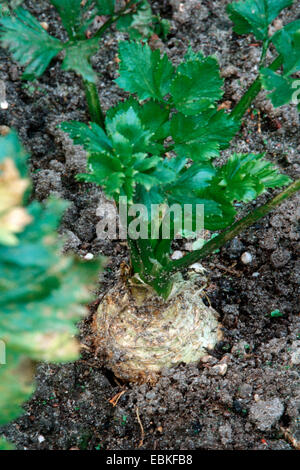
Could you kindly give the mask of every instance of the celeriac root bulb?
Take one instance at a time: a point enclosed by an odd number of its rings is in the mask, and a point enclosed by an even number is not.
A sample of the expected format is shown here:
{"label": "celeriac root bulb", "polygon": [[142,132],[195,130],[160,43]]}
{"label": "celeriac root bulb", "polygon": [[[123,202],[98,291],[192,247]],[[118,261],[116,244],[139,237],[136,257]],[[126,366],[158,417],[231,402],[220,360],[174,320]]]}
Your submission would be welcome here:
{"label": "celeriac root bulb", "polygon": [[113,371],[116,376],[124,380],[144,382],[149,381],[155,381],[162,368],[170,368],[182,362],[187,363],[197,362],[222,339],[222,335],[217,312],[204,304],[202,300],[203,292],[189,283],[175,296],[169,300],[165,301],[157,297],[154,292],[143,288],[131,289],[120,282],[106,294],[99,306],[98,310],[95,314],[93,324],[96,346],[105,355],[107,367]]}

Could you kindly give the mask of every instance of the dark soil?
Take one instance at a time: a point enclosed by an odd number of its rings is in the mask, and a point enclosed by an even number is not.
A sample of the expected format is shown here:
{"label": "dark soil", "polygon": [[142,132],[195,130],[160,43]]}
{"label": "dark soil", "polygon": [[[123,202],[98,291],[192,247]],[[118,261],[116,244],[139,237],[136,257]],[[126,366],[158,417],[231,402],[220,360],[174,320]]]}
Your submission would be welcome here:
{"label": "dark soil", "polygon": [[[220,313],[224,329],[224,341],[215,349],[215,354],[192,366],[181,365],[173,370],[165,370],[156,386],[119,383],[94,353],[90,336],[91,314],[81,325],[82,357],[77,363],[58,366],[42,363],[37,370],[37,389],[31,400],[24,405],[25,413],[21,418],[4,428],[4,435],[20,449],[151,449],[292,449],[300,445],[300,395],[299,366],[300,362],[299,299],[300,264],[298,256],[300,235],[299,196],[295,196],[204,263],[210,281],[206,293],[213,307]],[[53,193],[70,201],[71,205],[64,218],[61,230],[67,237],[66,249],[82,254],[99,253],[112,257],[98,287],[98,296],[118,280],[120,263],[127,260],[126,244],[96,240],[97,208],[103,199],[100,189],[81,185],[74,180],[74,175],[85,168],[85,154],[72,146],[69,140],[55,128],[63,120],[88,120],[80,78],[60,70],[61,59],[57,59],[37,83],[30,84],[19,81],[21,72],[4,51],[0,49],[0,79],[6,83],[8,110],[0,112],[0,124],[16,128],[31,156],[31,168],[35,186],[34,197],[41,201]],[[232,107],[256,75],[260,52],[252,37],[238,37],[232,31],[232,25],[225,13],[226,0],[172,0],[153,3],[154,8],[172,21],[172,28],[168,41],[163,47],[175,63],[180,62],[190,42],[195,49],[218,56],[225,81],[225,99]],[[256,113],[248,112],[242,130],[224,156],[235,150],[242,152],[263,152],[293,178],[300,174],[299,118],[295,106],[288,106],[274,110],[262,92],[255,103]],[[105,110],[125,95],[111,82],[117,75],[117,41],[125,35],[112,32],[105,39],[93,63],[100,76],[99,91]],[[28,1],[24,3],[40,20],[49,22],[51,34],[61,37],[62,33],[57,16],[47,1]],[[279,17],[284,24],[298,17],[300,12],[299,3]],[[252,263],[244,265],[240,256],[246,252],[252,254]],[[115,407],[108,401],[123,391]],[[253,206],[264,202],[270,194],[255,202]],[[273,310],[279,310],[282,315],[271,317]],[[143,441],[138,416],[144,428]],[[96,308],[97,300],[90,312]]]}

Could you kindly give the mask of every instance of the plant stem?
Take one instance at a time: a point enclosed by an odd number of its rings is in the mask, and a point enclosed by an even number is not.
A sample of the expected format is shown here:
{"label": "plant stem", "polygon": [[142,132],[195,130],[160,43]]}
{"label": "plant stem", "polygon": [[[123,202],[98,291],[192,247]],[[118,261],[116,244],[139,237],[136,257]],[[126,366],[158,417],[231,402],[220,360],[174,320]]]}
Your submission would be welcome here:
{"label": "plant stem", "polygon": [[193,252],[178,260],[172,262],[169,266],[168,272],[174,272],[179,271],[204,258],[210,255],[229,241],[236,237],[240,233],[252,225],[267,214],[286,199],[290,197],[295,193],[300,190],[300,178],[290,185],[266,204],[258,208],[248,215],[239,221],[235,223],[228,229],[206,243],[202,249]]}
{"label": "plant stem", "polygon": [[[257,78],[250,87],[239,102],[235,107],[231,113],[231,117],[238,121],[241,119],[253,101],[261,90],[262,84],[260,77],[258,76]],[[280,55],[270,64],[268,68],[275,71],[282,65],[283,61],[283,57]]]}
{"label": "plant stem", "polygon": [[96,123],[103,129],[105,129],[104,119],[104,115],[101,106],[97,89],[95,84],[86,80],[84,80],[84,85],[86,97],[87,102],[90,115],[91,121]]}
{"label": "plant stem", "polygon": [[94,36],[95,37],[102,37],[102,36],[106,30],[121,18],[121,17],[126,15],[128,13],[125,13],[127,10],[134,6],[134,7],[138,6],[141,2],[143,0],[138,1],[132,0],[122,9],[113,16],[110,17],[102,26],[97,32]]}

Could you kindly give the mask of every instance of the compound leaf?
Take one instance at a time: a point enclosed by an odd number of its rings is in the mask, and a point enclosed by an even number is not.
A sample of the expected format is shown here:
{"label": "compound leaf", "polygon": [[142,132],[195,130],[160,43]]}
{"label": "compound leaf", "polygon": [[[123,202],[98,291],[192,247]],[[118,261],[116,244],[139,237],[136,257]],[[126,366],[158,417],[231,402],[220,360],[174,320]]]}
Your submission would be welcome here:
{"label": "compound leaf", "polygon": [[248,34],[253,33],[256,39],[265,41],[268,40],[268,27],[281,11],[292,4],[294,0],[239,0],[241,1],[231,3],[227,7],[227,11],[234,24],[234,31],[238,34]]}
{"label": "compound leaf", "polygon": [[10,17],[2,18],[1,23],[1,34],[0,38],[2,45],[10,50],[15,60],[26,67],[22,78],[28,80],[33,80],[42,75],[52,60],[63,48],[62,43],[57,39],[52,37],[45,31],[37,20],[26,10],[20,8],[16,10],[16,17]]}
{"label": "compound leaf", "polygon": [[[55,7],[59,14],[62,22],[67,32],[70,39],[85,38],[82,30],[84,22],[83,14],[85,10],[83,7],[83,3],[82,0],[50,0],[53,6]],[[85,6],[87,9],[91,4],[91,0],[88,0]]]}
{"label": "compound leaf", "polygon": [[282,106],[291,102],[295,93],[297,93],[297,90],[295,90],[294,84],[296,81],[288,77],[285,77],[267,68],[261,70],[262,83],[264,88],[268,90],[274,90],[266,96],[271,100],[274,107]]}
{"label": "compound leaf", "polygon": [[132,93],[136,93],[140,100],[144,100],[150,98],[160,101],[170,92],[171,81],[174,71],[173,66],[165,54],[162,58],[159,50],[152,51],[148,44],[143,45],[139,43],[131,42],[121,42],[119,46],[119,54],[121,61],[119,70],[120,76],[116,81],[119,86],[125,90]]}
{"label": "compound leaf", "polygon": [[223,111],[210,110],[194,116],[185,116],[180,113],[174,115],[171,121],[171,134],[175,143],[175,150],[178,155],[188,157],[195,161],[200,161],[207,160],[219,156],[219,150],[227,148],[231,140],[239,129],[239,123],[234,120],[227,114]]}
{"label": "compound leaf", "polygon": [[91,56],[95,55],[98,49],[99,39],[91,39],[87,40],[78,41],[73,44],[68,45],[66,48],[66,55],[62,65],[62,70],[72,70],[76,72],[82,76],[84,80],[91,82],[96,83],[97,79],[97,74],[93,69],[91,65],[90,60]]}
{"label": "compound leaf", "polygon": [[226,164],[219,168],[217,172],[216,178],[213,182],[214,186],[221,188],[224,197],[228,202],[239,201],[248,202],[256,198],[268,188],[273,188],[283,186],[290,182],[290,178],[285,175],[279,173],[275,166],[267,160],[263,158],[263,154],[233,154],[229,159]]}
{"label": "compound leaf", "polygon": [[[11,247],[1,237],[3,230],[2,216],[13,209],[13,197],[17,206],[22,204],[21,194],[24,189],[23,180],[26,175],[20,159],[26,156],[13,132],[0,139],[1,188],[13,179],[14,185],[6,187],[6,195],[1,193],[0,228],[0,349],[0,421],[1,425],[21,414],[21,403],[29,397],[33,390],[34,361],[42,360],[59,362],[73,360],[78,356],[79,348],[74,336],[77,332],[75,324],[86,311],[84,305],[90,298],[89,285],[95,277],[100,267],[100,262],[82,263],[71,256],[62,255],[58,241],[57,229],[63,212],[67,203],[53,199],[42,205],[36,202],[22,208],[29,216],[26,226],[18,231],[16,243]],[[3,356],[3,344],[6,350]]]}
{"label": "compound leaf", "polygon": [[207,109],[223,96],[222,86],[223,82],[220,76],[218,63],[216,59],[212,57],[204,57],[199,53],[192,58],[191,57],[185,62],[179,65],[172,83],[170,92],[175,106],[182,113],[186,115],[195,115]]}

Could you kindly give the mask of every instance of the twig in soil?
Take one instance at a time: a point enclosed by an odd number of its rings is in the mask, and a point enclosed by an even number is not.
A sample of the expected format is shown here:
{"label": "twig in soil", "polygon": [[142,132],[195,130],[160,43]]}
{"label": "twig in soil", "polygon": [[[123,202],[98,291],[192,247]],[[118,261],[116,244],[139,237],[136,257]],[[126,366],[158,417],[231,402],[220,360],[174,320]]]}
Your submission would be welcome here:
{"label": "twig in soil", "polygon": [[123,395],[125,394],[126,390],[124,390],[116,394],[113,398],[109,400],[109,403],[113,405],[113,407],[116,407],[118,403],[118,402]]}
{"label": "twig in soil", "polygon": [[215,267],[217,267],[219,269],[229,273],[230,274],[234,275],[238,277],[242,276],[241,275],[241,273],[240,273],[234,269],[231,269],[224,266],[220,264],[216,264]]}
{"label": "twig in soil", "polygon": [[136,407],[136,413],[137,419],[141,429],[141,439],[139,443],[138,448],[142,447],[144,442],[144,437],[145,435],[143,426],[140,418],[139,413],[138,407]]}

